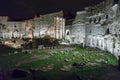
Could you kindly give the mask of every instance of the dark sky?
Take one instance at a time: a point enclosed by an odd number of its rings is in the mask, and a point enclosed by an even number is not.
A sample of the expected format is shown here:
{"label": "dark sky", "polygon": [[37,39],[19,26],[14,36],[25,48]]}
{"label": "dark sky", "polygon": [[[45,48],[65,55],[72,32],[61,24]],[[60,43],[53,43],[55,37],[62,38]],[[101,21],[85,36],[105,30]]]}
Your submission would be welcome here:
{"label": "dark sky", "polygon": [[45,14],[54,12],[62,10],[68,12],[73,13],[71,14],[76,14],[76,11],[79,11],[84,9],[84,7],[91,5],[97,4],[98,3],[104,0],[0,0],[0,15],[3,16],[1,15],[6,15],[12,17],[14,19],[23,19],[30,18],[36,14]]}

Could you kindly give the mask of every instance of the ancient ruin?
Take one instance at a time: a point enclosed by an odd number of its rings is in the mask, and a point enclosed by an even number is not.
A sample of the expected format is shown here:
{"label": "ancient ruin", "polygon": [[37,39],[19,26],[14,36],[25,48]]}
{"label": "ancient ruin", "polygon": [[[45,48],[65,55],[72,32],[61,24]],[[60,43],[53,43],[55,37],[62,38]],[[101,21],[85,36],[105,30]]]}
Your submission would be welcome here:
{"label": "ancient ruin", "polygon": [[120,21],[120,7],[119,0],[117,4],[114,4],[114,0],[106,0],[102,2],[101,3],[94,6],[92,6],[86,7],[84,11],[78,11],[76,14],[76,16],[71,25],[70,24],[68,25],[65,24],[66,22],[65,18],[63,16],[63,11],[58,12],[44,15],[40,15],[40,17],[36,17],[33,19],[22,21],[8,21],[8,17],[4,16],[1,16],[0,19],[0,35],[1,39],[10,39],[14,37],[15,38],[24,38],[22,37],[28,38],[32,38],[30,39],[43,37],[46,35],[48,35],[54,38],[59,39],[63,39],[67,41],[71,44],[81,44],[84,48],[84,46],[88,46],[111,52],[113,54],[117,57],[120,55],[120,25],[119,27]]}
{"label": "ancient ruin", "polygon": [[44,15],[40,15],[40,17],[36,17],[33,19],[22,21],[8,21],[8,17],[5,16],[4,18],[4,16],[0,17],[0,30],[1,34],[0,37],[4,39],[19,38],[23,38],[21,37],[27,38],[31,38],[31,39],[35,37],[37,38],[44,37],[46,35],[48,35],[52,37],[57,39],[61,39],[64,38],[65,24],[65,19],[63,17],[63,12],[61,11],[59,12],[53,13]]}
{"label": "ancient ruin", "polygon": [[119,2],[116,4],[114,4],[114,0],[106,0],[97,5],[93,6],[86,7],[84,11],[78,11],[76,15],[76,17],[71,26],[70,33],[70,35],[68,35],[68,38],[71,44],[82,44],[84,46],[88,46],[98,48],[102,50],[105,50],[110,52],[116,56],[117,58],[120,54],[120,25],[119,27],[120,21],[120,15],[119,17],[120,6]]}

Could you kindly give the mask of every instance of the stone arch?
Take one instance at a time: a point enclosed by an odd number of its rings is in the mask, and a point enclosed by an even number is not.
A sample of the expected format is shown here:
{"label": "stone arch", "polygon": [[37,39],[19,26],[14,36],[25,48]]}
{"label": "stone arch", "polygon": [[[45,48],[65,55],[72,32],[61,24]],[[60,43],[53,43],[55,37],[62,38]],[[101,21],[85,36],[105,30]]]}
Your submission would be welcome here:
{"label": "stone arch", "polygon": [[67,32],[67,35],[70,35],[70,32]]}
{"label": "stone arch", "polygon": [[65,34],[66,38],[64,39],[69,40],[70,40],[70,30],[68,28],[65,32]]}
{"label": "stone arch", "polygon": [[106,34],[110,34],[110,32],[109,27],[106,31]]}
{"label": "stone arch", "polygon": [[66,31],[66,35],[69,36],[70,34],[70,30],[67,29]]}
{"label": "stone arch", "polygon": [[17,30],[13,31],[13,36],[14,38],[18,38],[19,36],[19,32],[20,31]]}

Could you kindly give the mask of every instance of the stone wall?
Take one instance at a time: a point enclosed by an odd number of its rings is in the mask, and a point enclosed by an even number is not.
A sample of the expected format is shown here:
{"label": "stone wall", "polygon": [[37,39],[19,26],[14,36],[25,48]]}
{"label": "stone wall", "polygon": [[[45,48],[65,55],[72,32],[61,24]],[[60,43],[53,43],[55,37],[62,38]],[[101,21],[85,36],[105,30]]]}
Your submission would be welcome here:
{"label": "stone wall", "polygon": [[[117,57],[119,54],[118,49],[117,51],[117,47],[120,45],[118,44],[119,42],[118,38],[119,39],[116,35],[120,34],[119,33],[119,27],[120,29],[119,23],[117,19],[117,14],[116,14],[118,10],[117,11],[118,7],[117,5],[116,7],[116,4],[112,6],[110,2],[110,0],[107,2],[109,3],[105,3],[105,8],[107,9],[103,9],[103,10],[97,13],[95,13],[92,15],[88,15],[87,19],[89,19],[88,23],[87,21],[86,30],[87,28],[86,33],[87,33],[86,38],[86,45],[92,47],[99,48],[99,49],[108,51],[112,53]],[[104,10],[104,13],[103,11]]]}
{"label": "stone wall", "polygon": [[25,22],[16,22],[10,21],[8,22],[2,22],[3,26],[1,26],[1,31],[2,29],[1,33],[2,31],[2,37],[4,38],[8,38],[6,39],[14,37],[19,37],[23,34],[25,34]]}
{"label": "stone wall", "polygon": [[59,12],[53,13],[44,15],[40,15],[40,17],[35,18],[31,21],[33,21],[34,29],[34,36],[37,37],[42,37],[46,35],[49,35],[54,38],[60,39],[64,38],[65,30],[65,19],[63,17],[63,12],[61,11]]}
{"label": "stone wall", "polygon": [[6,16],[0,16],[0,22],[3,22],[8,21],[8,17]]}
{"label": "stone wall", "polygon": [[77,44],[75,43],[80,44],[84,44],[85,40],[85,34],[86,36],[85,28],[85,24],[86,26],[85,21],[86,11],[79,11],[81,12],[77,12],[77,15],[74,21],[73,22],[72,27],[71,25],[70,38],[71,38],[70,41],[71,44]]}
{"label": "stone wall", "polygon": [[37,38],[42,37],[46,36],[44,35],[49,35],[54,38],[61,39],[63,39],[65,36],[65,19],[63,17],[63,11],[59,11],[59,12],[43,15],[40,15],[40,17],[36,17],[33,19],[31,19],[23,21],[7,21],[7,18],[5,17],[0,17],[0,33],[1,33],[0,37],[2,37],[4,39],[8,39],[13,37],[16,38],[16,37],[19,38],[25,37],[26,38],[31,38],[31,39],[35,37]]}
{"label": "stone wall", "polygon": [[103,2],[102,2],[99,4],[95,6],[86,7],[85,10],[86,11],[77,12],[76,18],[75,19],[72,25],[72,28],[70,32],[72,33],[70,35],[71,39],[70,37],[71,44],[78,44],[85,43],[86,46],[88,46],[101,49],[102,50],[108,51],[115,55],[118,59],[118,57],[120,54],[120,18],[119,14],[120,16],[119,10],[120,12],[120,5],[118,4],[114,4],[113,6],[113,0],[107,0]]}

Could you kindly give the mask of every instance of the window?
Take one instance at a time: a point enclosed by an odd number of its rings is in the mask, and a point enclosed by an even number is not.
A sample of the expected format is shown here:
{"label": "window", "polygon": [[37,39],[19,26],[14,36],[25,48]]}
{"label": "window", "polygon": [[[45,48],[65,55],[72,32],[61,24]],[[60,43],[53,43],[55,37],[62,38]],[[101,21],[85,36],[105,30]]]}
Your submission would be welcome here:
{"label": "window", "polygon": [[109,28],[108,30],[107,28],[106,34],[110,34]]}
{"label": "window", "polygon": [[108,15],[106,15],[106,19],[108,19]]}

